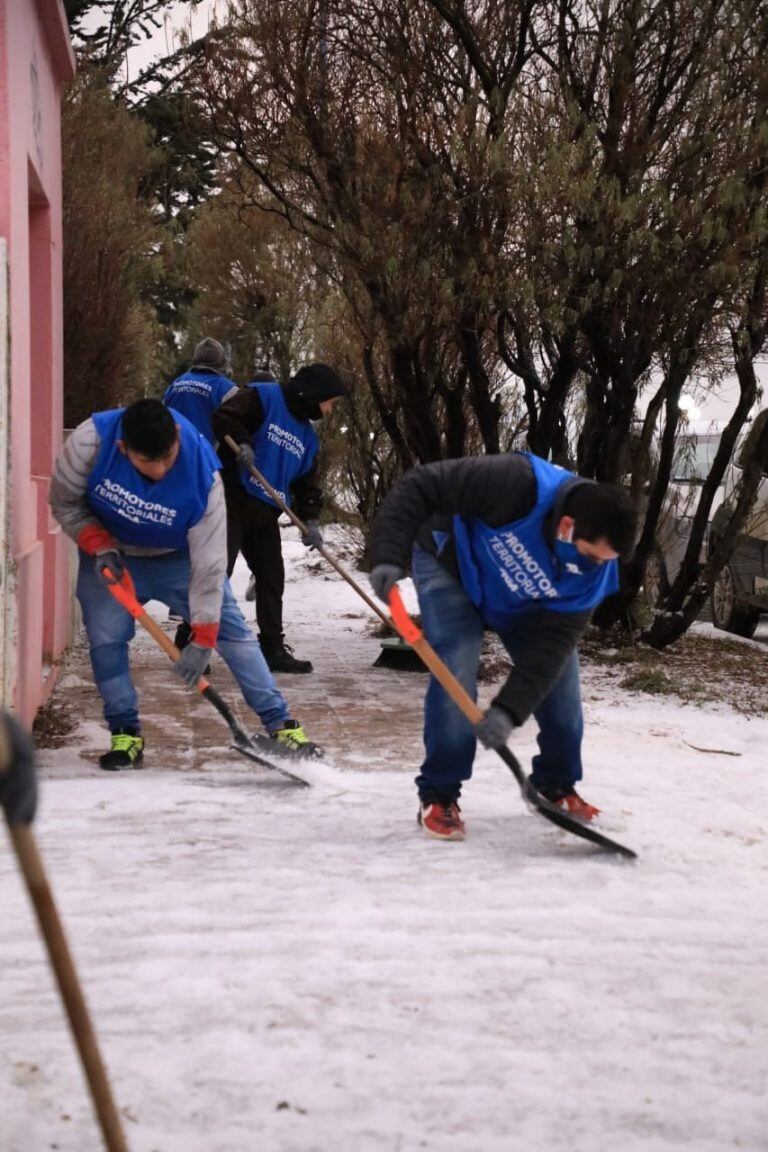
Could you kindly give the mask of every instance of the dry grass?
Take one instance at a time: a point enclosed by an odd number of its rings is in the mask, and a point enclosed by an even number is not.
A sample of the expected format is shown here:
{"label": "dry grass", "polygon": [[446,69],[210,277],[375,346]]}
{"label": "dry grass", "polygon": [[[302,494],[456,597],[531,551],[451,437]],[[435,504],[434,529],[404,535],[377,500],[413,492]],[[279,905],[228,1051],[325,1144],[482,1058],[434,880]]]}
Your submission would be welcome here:
{"label": "dry grass", "polygon": [[[627,692],[669,696],[698,705],[724,704],[743,714],[758,716],[768,715],[768,648],[763,652],[758,645],[725,638],[688,634],[662,652],[591,628],[580,645],[581,665],[599,687],[620,688]],[[502,680],[509,660],[497,637],[491,633],[485,636],[478,679],[485,684]]]}
{"label": "dry grass", "polygon": [[608,645],[605,638],[595,629],[586,635],[581,647],[583,664],[607,682],[615,683],[619,672],[624,671],[618,685],[629,691],[669,695],[688,703],[704,705],[715,703],[728,705],[742,714],[761,716],[768,714],[768,650],[764,651],[757,645],[726,638],[687,634],[668,648],[660,652],[641,644]]}
{"label": "dry grass", "polygon": [[36,747],[41,748],[57,748],[66,744],[76,725],[76,721],[70,717],[63,705],[57,703],[53,700],[49,700],[36,714],[33,727],[33,735]]}
{"label": "dry grass", "polygon": [[[607,634],[593,628],[587,632],[580,646],[581,663],[600,687],[618,687],[627,692],[675,697],[685,702],[701,705],[724,704],[743,714],[758,716],[768,715],[768,648],[734,639],[687,634],[667,649],[659,651],[634,641],[626,635]],[[497,636],[489,631],[484,637],[478,676],[479,683],[500,683],[509,666],[509,660]],[[372,620],[366,626],[369,633],[379,638],[392,634],[385,626]]]}

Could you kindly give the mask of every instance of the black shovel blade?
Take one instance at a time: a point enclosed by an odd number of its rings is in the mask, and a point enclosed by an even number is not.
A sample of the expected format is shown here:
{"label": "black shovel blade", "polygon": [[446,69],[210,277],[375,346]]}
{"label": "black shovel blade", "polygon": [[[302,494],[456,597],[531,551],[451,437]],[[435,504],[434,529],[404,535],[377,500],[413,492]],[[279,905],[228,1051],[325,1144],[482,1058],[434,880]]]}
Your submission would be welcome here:
{"label": "black shovel blade", "polygon": [[518,761],[508,748],[501,748],[496,751],[515,777],[521,790],[524,799],[531,808],[559,827],[602,848],[630,859],[637,859],[637,854],[632,850],[598,831],[591,826],[581,822],[562,809],[555,806],[538,793],[525,775]]}
{"label": "black shovel blade", "polygon": [[279,764],[264,757],[255,745],[252,739],[243,732],[233,735],[232,747],[240,753],[261,766],[278,773],[295,784],[305,787],[310,787],[310,782],[287,768],[284,763]]}
{"label": "black shovel blade", "polygon": [[226,722],[230,730],[232,738],[232,747],[237,751],[259,765],[272,771],[277,772],[294,783],[306,787],[311,786],[308,781],[286,767],[284,763],[278,764],[270,757],[264,755],[253,739],[239,725],[232,711],[223,699],[210,685],[206,685],[202,694],[216,709]]}

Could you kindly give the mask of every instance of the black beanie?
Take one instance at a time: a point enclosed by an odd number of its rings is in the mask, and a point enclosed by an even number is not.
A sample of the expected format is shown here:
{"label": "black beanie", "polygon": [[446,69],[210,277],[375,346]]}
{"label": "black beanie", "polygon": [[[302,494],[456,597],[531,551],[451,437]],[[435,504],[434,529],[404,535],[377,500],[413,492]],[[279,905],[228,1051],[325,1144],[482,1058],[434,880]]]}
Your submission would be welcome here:
{"label": "black beanie", "polygon": [[347,395],[348,390],[334,370],[323,363],[314,363],[303,367],[282,387],[290,410],[301,419],[317,420],[322,417],[320,402],[333,398]]}

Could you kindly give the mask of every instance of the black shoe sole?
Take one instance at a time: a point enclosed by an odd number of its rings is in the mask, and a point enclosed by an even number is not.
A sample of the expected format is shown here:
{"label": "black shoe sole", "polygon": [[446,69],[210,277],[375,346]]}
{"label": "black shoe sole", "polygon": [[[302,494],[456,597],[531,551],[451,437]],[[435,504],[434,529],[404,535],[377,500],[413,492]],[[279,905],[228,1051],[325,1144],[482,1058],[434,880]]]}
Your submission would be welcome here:
{"label": "black shoe sole", "polygon": [[314,671],[311,662],[306,662],[307,666],[286,665],[278,663],[271,663],[269,659],[265,657],[268,668],[274,673],[291,674],[308,674]]}
{"label": "black shoe sole", "polygon": [[121,771],[134,769],[138,767],[143,759],[143,752],[132,760],[126,757],[122,762],[114,762],[110,764],[103,762],[112,754],[107,754],[99,760],[101,770],[110,771]]}

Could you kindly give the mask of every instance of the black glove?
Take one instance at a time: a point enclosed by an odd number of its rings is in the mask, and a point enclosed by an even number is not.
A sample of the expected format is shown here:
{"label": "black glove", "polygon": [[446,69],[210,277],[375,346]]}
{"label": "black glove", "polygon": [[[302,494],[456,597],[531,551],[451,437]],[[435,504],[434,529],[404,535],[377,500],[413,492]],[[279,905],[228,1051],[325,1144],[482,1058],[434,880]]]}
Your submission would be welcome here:
{"label": "black glove", "polygon": [[306,522],[306,527],[307,531],[301,535],[301,541],[304,546],[310,549],[322,547],[324,542],[322,533],[319,527],[319,523],[317,519],[311,519]]}
{"label": "black glove", "polygon": [[211,656],[213,649],[193,642],[184,648],[180,658],[173,666],[173,672],[189,687],[195,687],[202,676]]}
{"label": "black glove", "polygon": [[[108,587],[112,584],[120,581],[125,572],[125,562],[122,553],[117,550],[109,550],[98,554],[94,560],[94,570],[99,581],[103,586]],[[105,569],[109,569],[112,578],[107,576]]]}
{"label": "black glove", "polygon": [[10,824],[30,824],[34,818],[37,806],[37,792],[35,768],[35,750],[30,738],[15,718],[6,713],[0,716],[0,723],[4,726],[7,739],[1,742],[7,745],[8,764],[0,763],[0,803]]}
{"label": "black glove", "polygon": [[475,734],[484,747],[491,749],[498,749],[506,745],[512,731],[515,726],[514,721],[510,714],[501,707],[493,705],[487,711],[482,719],[474,728]]}
{"label": "black glove", "polygon": [[255,455],[252,446],[246,442],[240,445],[235,458],[237,463],[240,468],[247,472],[255,465]]}
{"label": "black glove", "polygon": [[369,576],[369,581],[376,595],[387,604],[389,592],[405,575],[404,569],[397,565],[383,563],[375,566]]}

